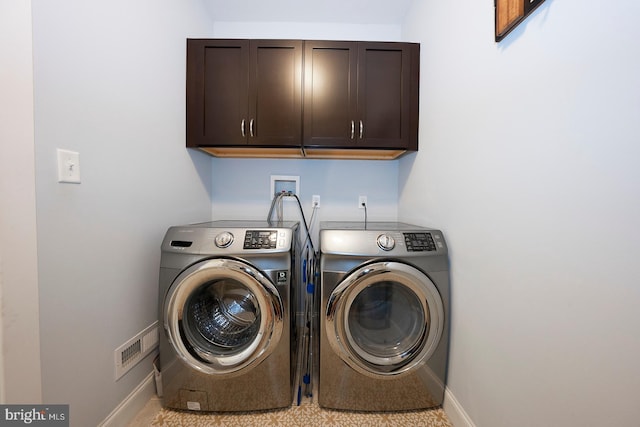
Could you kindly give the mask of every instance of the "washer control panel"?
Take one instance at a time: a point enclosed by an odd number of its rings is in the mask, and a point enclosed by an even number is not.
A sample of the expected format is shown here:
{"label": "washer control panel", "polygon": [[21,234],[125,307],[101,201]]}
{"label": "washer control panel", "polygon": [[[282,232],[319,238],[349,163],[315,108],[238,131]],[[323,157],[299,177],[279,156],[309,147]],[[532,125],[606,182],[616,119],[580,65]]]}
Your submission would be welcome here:
{"label": "washer control panel", "polygon": [[278,241],[278,230],[247,230],[245,236],[244,242],[243,249],[276,249]]}
{"label": "washer control panel", "polygon": [[224,221],[224,220],[178,226],[173,226],[168,229],[162,244],[162,252],[204,255],[214,255],[267,254],[288,252],[297,248],[298,240],[298,222],[280,222],[276,225],[263,221]]}
{"label": "washer control panel", "polygon": [[418,232],[416,233],[403,233],[406,247],[407,251],[413,252],[436,251],[436,244],[431,233],[423,232]]}

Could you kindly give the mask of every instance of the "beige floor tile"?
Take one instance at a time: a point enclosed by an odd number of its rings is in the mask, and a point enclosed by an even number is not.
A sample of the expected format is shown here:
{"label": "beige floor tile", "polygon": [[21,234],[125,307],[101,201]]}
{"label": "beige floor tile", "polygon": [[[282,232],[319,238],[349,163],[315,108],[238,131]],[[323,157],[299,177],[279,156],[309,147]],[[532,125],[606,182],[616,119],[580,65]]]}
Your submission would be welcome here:
{"label": "beige floor tile", "polygon": [[390,413],[359,413],[339,411],[333,411],[319,408],[315,403],[304,402],[299,406],[293,406],[284,410],[279,410],[249,413],[232,413],[218,414],[175,411],[162,408],[158,399],[152,399],[131,423],[128,427],[199,427],[220,426],[263,427],[267,426],[346,427],[397,427],[415,426],[428,427],[453,427],[441,408],[421,411],[417,411]]}

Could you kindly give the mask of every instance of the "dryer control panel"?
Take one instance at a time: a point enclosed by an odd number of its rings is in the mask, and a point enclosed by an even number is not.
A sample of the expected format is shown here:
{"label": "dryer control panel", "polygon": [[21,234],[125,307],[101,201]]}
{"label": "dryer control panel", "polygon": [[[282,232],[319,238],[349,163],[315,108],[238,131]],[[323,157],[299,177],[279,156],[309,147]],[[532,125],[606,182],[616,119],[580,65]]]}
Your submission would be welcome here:
{"label": "dryer control panel", "polygon": [[407,251],[411,252],[434,251],[436,250],[436,245],[433,238],[432,233],[420,232],[418,233],[403,233]]}
{"label": "dryer control panel", "polygon": [[447,247],[441,230],[420,227],[402,223],[387,223],[381,222],[367,223],[366,228],[363,223],[349,222],[322,222],[320,233],[320,250],[324,254],[370,256],[378,256],[393,257],[397,256],[408,257],[440,256],[448,254]]}

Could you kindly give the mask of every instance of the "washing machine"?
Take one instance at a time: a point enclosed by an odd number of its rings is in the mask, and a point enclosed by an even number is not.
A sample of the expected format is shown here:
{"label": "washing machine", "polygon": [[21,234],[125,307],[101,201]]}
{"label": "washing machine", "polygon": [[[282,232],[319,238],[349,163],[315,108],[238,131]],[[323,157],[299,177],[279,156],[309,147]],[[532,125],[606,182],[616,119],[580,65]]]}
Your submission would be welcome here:
{"label": "washing machine", "polygon": [[360,411],[392,411],[425,409],[442,405],[446,381],[449,337],[449,275],[447,247],[441,231],[400,223],[323,222],[320,231],[320,294],[318,311],[319,361],[317,376],[317,396],[319,405],[325,408]]}
{"label": "washing machine", "polygon": [[255,221],[215,221],[169,228],[162,243],[159,285],[159,318],[164,330],[160,337],[160,371],[164,407],[183,410],[218,412],[264,410],[288,407],[292,404],[296,346],[291,301],[295,301],[295,289],[299,280],[296,268],[298,253],[298,222],[271,223]]}

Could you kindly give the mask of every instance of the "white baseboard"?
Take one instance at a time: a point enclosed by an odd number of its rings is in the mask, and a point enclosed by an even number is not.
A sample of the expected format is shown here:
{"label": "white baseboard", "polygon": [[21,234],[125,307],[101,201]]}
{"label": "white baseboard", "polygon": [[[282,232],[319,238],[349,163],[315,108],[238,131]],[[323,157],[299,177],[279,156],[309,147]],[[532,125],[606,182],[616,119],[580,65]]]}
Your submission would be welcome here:
{"label": "white baseboard", "polygon": [[475,427],[475,425],[464,409],[457,400],[449,388],[445,388],[445,395],[443,405],[443,409],[446,414],[448,418],[455,427]]}
{"label": "white baseboard", "polygon": [[156,393],[154,377],[154,373],[152,372],[108,415],[106,419],[101,422],[97,427],[118,427],[127,426],[131,420],[135,418],[138,413]]}

